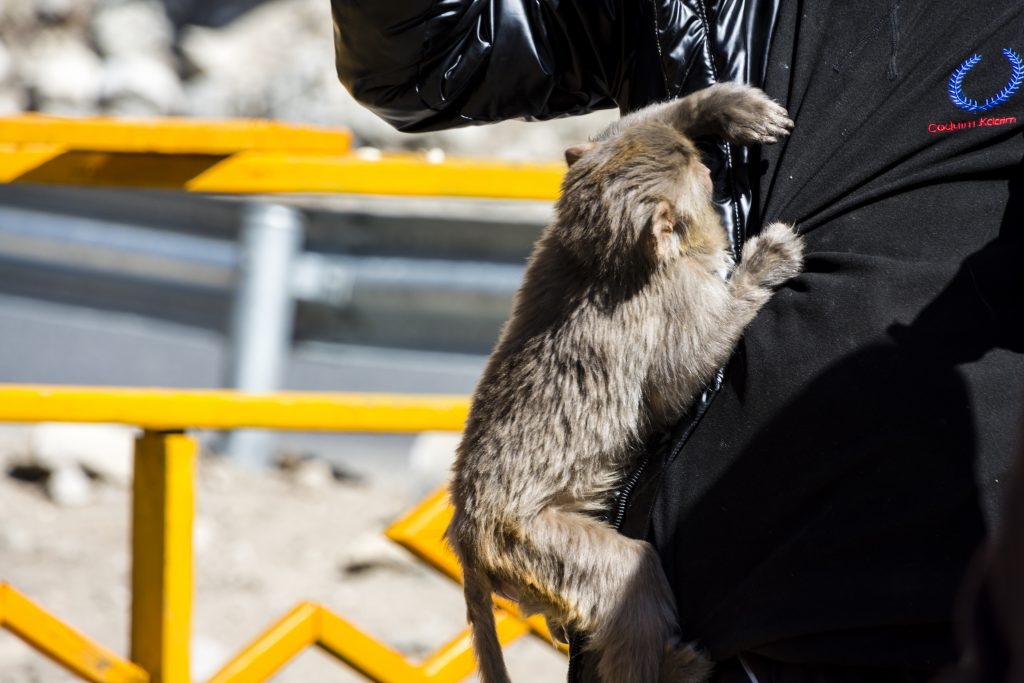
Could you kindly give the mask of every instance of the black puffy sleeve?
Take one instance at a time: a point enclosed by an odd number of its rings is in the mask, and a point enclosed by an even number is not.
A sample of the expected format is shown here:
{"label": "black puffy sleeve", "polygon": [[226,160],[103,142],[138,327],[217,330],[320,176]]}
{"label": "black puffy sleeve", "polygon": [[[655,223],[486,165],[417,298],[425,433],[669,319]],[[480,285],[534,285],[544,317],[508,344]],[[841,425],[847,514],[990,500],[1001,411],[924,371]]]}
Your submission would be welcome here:
{"label": "black puffy sleeve", "polygon": [[543,119],[613,107],[624,65],[631,59],[623,36],[620,0],[332,0],[337,76],[355,98],[398,129],[409,132],[441,129],[514,118]]}

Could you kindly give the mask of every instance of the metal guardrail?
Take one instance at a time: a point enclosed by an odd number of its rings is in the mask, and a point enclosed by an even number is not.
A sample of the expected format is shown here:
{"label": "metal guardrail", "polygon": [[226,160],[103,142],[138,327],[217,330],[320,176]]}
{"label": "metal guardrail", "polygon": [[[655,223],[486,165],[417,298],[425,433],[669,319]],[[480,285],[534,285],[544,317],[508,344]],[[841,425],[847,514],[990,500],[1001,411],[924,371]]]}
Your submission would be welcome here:
{"label": "metal guardrail", "polygon": [[31,115],[0,119],[0,181],[130,188],[169,189],[211,193],[334,193],[551,200],[556,197],[564,170],[564,164],[515,162],[460,158],[433,159],[424,154],[384,154],[351,149],[351,136],[346,132],[253,121],[209,122],[169,119],[131,121],[107,119],[68,119]]}
{"label": "metal guardrail", "polygon": [[[555,198],[565,168],[559,163],[520,163],[475,159],[440,158],[424,154],[382,154],[376,150],[352,150],[348,131],[336,131],[259,121],[197,121],[181,119],[126,120],[97,118],[75,119],[27,115],[0,119],[0,183],[29,183],[182,190],[193,192],[246,193],[322,192],[406,196],[436,196],[547,200]],[[231,386],[244,391],[270,391],[278,389],[294,321],[296,277],[316,297],[340,302],[373,284],[366,277],[355,283],[353,270],[336,263],[302,261],[301,247],[306,229],[304,214],[289,207],[260,203],[244,212],[241,246],[232,310]],[[272,445],[265,434],[232,433],[226,448],[234,457],[256,463],[268,462]],[[22,249],[39,248],[22,237]],[[450,287],[454,273],[449,271],[443,284]]]}
{"label": "metal guardrail", "polygon": [[[196,428],[406,432],[462,429],[469,403],[462,397],[291,393],[253,395],[222,391],[187,391],[0,385],[0,422],[112,422],[140,426],[144,431],[136,441],[132,495],[131,652],[126,659],[89,640],[0,579],[0,624],[83,679],[97,683],[188,683],[192,590],[192,526],[196,445],[183,431]],[[560,164],[532,164],[460,159],[435,160],[423,155],[383,155],[352,150],[349,133],[301,128],[263,122],[123,121],[24,116],[0,119],[0,183],[32,183],[183,190],[193,192],[246,193],[313,192],[554,200],[565,168]],[[475,668],[467,629],[422,662],[411,662],[322,606],[303,602],[259,637],[212,678],[210,683],[262,681],[308,646],[315,644],[372,680],[391,683],[462,680]],[[459,578],[458,564],[439,539],[451,511],[441,490],[387,531],[390,537],[452,578]],[[505,644],[531,631],[550,638],[542,619],[519,620],[513,606],[499,601],[497,620],[500,640]]]}
{"label": "metal guardrail", "polygon": [[[140,426],[144,431],[136,441],[132,493],[130,657],[124,658],[83,636],[0,579],[0,625],[83,679],[95,683],[188,683],[192,594],[192,532],[196,445],[183,431],[189,428],[227,429],[241,427],[305,430],[395,432],[461,429],[469,408],[464,397],[294,393],[254,396],[232,392],[40,386],[0,386],[0,422],[112,422]],[[273,625],[221,669],[208,683],[261,682],[309,646],[316,645],[370,679],[384,683],[458,682],[475,669],[468,628],[422,662],[412,662],[321,605],[303,602]],[[440,540],[451,513],[442,489],[388,529],[388,536],[452,578],[459,580],[458,562]],[[522,619],[511,604],[499,600],[497,619],[500,640],[506,644],[532,631],[551,640],[542,618]]]}

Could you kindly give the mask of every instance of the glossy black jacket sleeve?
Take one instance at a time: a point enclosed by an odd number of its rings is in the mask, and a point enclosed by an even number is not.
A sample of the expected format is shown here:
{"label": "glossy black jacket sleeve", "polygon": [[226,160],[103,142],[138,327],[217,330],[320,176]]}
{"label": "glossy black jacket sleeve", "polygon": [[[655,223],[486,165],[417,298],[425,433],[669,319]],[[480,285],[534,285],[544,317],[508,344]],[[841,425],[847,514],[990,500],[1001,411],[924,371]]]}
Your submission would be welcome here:
{"label": "glossy black jacket sleeve", "polygon": [[614,96],[624,62],[629,58],[623,40],[620,1],[492,0],[332,0],[337,73],[353,96],[399,130],[410,132],[440,129],[515,118],[545,119],[615,106]]}

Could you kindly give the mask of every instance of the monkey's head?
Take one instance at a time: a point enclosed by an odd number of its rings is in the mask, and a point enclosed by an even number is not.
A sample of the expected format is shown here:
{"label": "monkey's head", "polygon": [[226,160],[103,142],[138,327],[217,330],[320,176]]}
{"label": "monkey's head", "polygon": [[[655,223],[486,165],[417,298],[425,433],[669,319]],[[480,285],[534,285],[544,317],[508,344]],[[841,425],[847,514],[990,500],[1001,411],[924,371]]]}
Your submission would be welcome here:
{"label": "monkey's head", "polygon": [[581,262],[598,269],[601,275],[613,275],[642,266],[655,268],[670,265],[689,249],[707,247],[709,227],[720,234],[720,223],[713,206],[710,172],[702,162],[700,152],[689,138],[666,123],[655,121],[645,121],[614,130],[614,135],[567,149],[566,158],[569,165],[557,206],[559,239]]}

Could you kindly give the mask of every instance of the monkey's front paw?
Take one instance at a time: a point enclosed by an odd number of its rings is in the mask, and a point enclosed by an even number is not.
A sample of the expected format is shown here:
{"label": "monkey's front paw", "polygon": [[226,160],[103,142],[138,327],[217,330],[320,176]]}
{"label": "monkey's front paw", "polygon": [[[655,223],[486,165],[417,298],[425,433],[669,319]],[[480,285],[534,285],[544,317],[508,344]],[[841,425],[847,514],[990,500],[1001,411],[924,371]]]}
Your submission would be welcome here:
{"label": "monkey's front paw", "polygon": [[744,245],[743,252],[743,265],[763,286],[771,288],[776,287],[800,273],[803,263],[803,239],[795,231],[792,225],[777,222],[771,224]]}
{"label": "monkey's front paw", "polygon": [[794,125],[785,108],[772,100],[761,90],[750,86],[734,83],[716,84],[715,103],[719,108],[719,119],[720,135],[729,142],[742,145],[769,144],[788,136]]}

